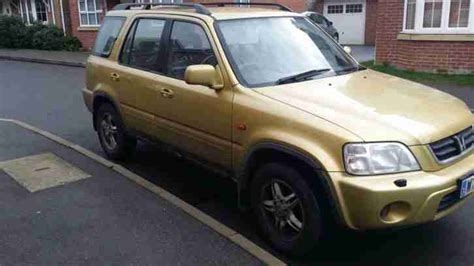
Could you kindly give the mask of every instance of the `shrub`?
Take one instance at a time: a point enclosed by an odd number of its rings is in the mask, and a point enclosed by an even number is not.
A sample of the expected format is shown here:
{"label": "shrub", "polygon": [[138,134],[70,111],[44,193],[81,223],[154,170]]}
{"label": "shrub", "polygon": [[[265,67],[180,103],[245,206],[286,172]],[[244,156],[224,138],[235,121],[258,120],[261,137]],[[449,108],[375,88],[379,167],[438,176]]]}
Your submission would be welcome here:
{"label": "shrub", "polygon": [[22,18],[3,15],[0,15],[0,47],[5,48],[20,48],[26,45],[28,41],[26,26],[21,19]]}
{"label": "shrub", "polygon": [[71,51],[79,51],[79,50],[82,46],[81,42],[80,41],[77,37],[66,36],[64,42],[64,50]]}
{"label": "shrub", "polygon": [[12,16],[0,15],[0,48],[19,48],[28,49],[51,50],[59,50],[78,51],[81,46],[80,41],[75,37],[64,36],[63,31],[57,27],[52,25],[44,25],[40,23],[35,23],[29,26],[25,25],[21,18]]}
{"label": "shrub", "polygon": [[60,50],[64,49],[64,45],[65,37],[62,31],[58,28],[54,26],[49,26],[42,28],[40,26],[38,31],[33,32],[32,39],[32,48],[42,50]]}

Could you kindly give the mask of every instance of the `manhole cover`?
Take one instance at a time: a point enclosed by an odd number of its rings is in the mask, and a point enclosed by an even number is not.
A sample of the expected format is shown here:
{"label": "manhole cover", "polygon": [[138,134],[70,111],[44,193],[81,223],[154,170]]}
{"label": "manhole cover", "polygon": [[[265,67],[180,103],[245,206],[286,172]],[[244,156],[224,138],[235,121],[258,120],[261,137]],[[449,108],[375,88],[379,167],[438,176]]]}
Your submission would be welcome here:
{"label": "manhole cover", "polygon": [[41,190],[65,184],[90,177],[90,175],[75,167],[55,155],[51,153],[43,153],[45,154],[34,155],[8,161],[0,162],[0,168],[20,184],[31,192],[35,192]]}

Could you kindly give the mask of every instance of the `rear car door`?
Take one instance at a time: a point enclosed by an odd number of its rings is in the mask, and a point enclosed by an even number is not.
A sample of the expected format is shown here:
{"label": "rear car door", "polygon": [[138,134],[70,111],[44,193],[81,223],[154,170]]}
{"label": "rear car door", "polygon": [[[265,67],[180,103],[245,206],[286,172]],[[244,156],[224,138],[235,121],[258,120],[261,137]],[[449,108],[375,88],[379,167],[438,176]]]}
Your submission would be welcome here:
{"label": "rear car door", "polygon": [[204,86],[187,84],[184,80],[184,74],[187,67],[191,65],[204,64],[218,66],[221,60],[218,55],[209,30],[205,23],[197,19],[174,19],[171,26],[167,45],[165,73],[166,77],[162,78],[160,84],[162,93],[159,102],[155,107],[158,120],[155,125],[170,132],[168,141],[177,146],[208,161],[224,167],[231,167],[231,137],[232,101],[233,95],[232,88],[228,82],[222,90],[214,90]]}
{"label": "rear car door", "polygon": [[119,64],[111,76],[116,78],[116,89],[120,103],[124,121],[128,128],[149,135],[154,133],[152,124],[154,123],[155,106],[158,104],[159,86],[160,79],[156,77],[163,73],[162,58],[164,54],[164,42],[163,37],[167,26],[168,20],[160,18],[143,16],[135,19],[127,35],[119,57]]}

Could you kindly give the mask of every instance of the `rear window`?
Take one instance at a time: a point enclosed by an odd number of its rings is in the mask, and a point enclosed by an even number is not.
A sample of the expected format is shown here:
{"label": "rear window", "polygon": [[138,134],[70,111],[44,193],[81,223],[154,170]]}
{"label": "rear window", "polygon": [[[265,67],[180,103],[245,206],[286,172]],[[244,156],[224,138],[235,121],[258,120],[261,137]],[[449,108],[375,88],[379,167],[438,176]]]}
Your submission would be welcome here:
{"label": "rear window", "polygon": [[104,57],[108,57],[112,50],[116,40],[125,21],[125,17],[106,17],[104,20],[97,37],[93,50],[93,54],[99,56]]}

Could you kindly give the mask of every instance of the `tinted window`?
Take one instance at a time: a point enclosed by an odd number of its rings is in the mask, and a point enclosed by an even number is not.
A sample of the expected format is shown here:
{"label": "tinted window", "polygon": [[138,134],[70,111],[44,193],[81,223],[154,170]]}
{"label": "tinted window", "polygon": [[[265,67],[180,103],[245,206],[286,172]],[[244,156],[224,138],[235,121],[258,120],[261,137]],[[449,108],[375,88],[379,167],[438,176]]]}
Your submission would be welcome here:
{"label": "tinted window", "polygon": [[149,19],[140,19],[131,29],[124,47],[123,54],[121,58],[121,62],[137,68],[155,71],[160,71],[158,65],[158,59],[161,47],[161,39],[165,24],[165,20]]}
{"label": "tinted window", "polygon": [[109,56],[112,50],[114,44],[119,34],[125,20],[125,18],[121,17],[106,17],[100,30],[95,43],[93,50],[93,54],[105,57]]}
{"label": "tinted window", "polygon": [[168,75],[180,79],[184,79],[184,74],[187,67],[191,65],[202,64],[207,64],[215,66],[217,63],[209,41],[203,28],[197,24],[182,22],[174,22],[170,40],[170,47],[169,60]]}

